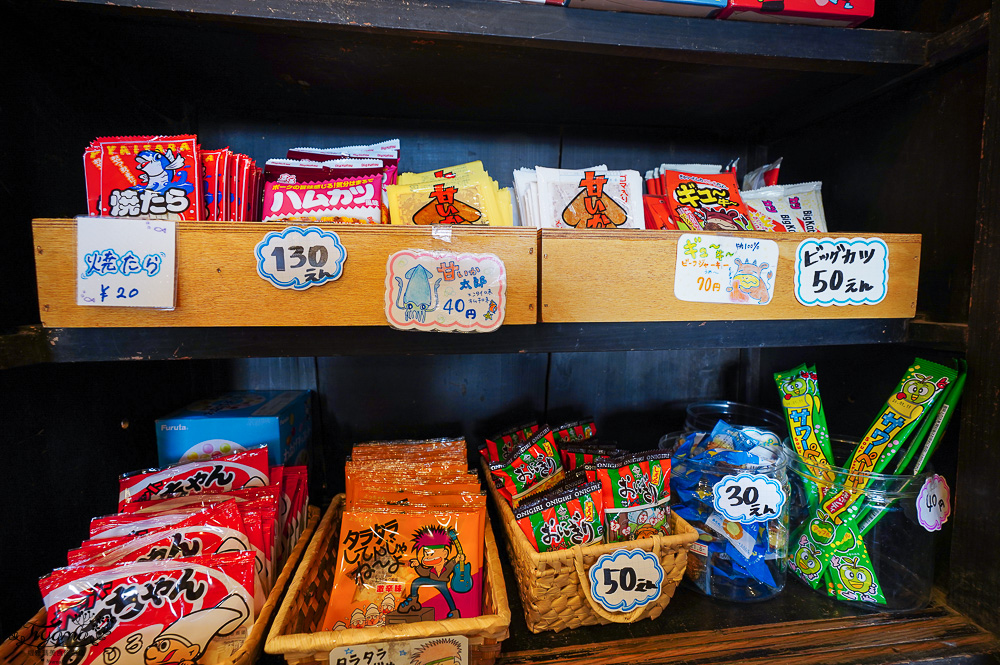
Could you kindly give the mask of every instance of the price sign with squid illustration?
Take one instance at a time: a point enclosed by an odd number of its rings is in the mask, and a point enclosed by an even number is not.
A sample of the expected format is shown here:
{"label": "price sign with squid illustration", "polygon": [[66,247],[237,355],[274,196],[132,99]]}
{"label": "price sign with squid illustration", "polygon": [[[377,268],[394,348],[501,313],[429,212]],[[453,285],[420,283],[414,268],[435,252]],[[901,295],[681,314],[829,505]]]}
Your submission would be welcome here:
{"label": "price sign with squid illustration", "polygon": [[385,309],[389,324],[399,329],[436,331],[489,332],[499,328],[505,316],[507,281],[505,266],[500,258],[493,254],[478,254],[409,249],[393,253],[387,260]]}

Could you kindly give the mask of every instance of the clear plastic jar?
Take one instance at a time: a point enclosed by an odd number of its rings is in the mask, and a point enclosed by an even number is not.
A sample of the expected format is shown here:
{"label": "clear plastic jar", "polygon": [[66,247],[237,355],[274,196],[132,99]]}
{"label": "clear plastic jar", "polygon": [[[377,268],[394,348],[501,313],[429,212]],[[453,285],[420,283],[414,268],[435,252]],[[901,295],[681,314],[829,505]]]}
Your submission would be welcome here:
{"label": "clear plastic jar", "polygon": [[[902,611],[920,609],[929,603],[933,583],[935,533],[919,524],[917,500],[923,486],[934,474],[898,475],[855,473],[839,467],[828,468],[807,464],[790,452],[794,496],[791,518],[790,566],[799,579],[819,592],[851,605],[882,611]],[[851,501],[851,508],[839,525],[818,507],[822,502],[838,495]],[[857,441],[832,438],[831,443],[835,460],[846,461],[852,454]]]}
{"label": "clear plastic jar", "polygon": [[[671,503],[673,510],[697,529],[700,538],[689,551],[685,582],[706,595],[736,602],[753,602],[771,598],[784,588],[787,565],[789,503],[790,487],[786,471],[789,456],[782,447],[764,446],[774,458],[761,464],[733,466],[710,456],[689,458],[674,456],[671,465]],[[660,439],[660,447],[675,452],[684,437],[699,434],[675,432]],[[766,490],[781,497],[780,502],[766,500]]]}
{"label": "clear plastic jar", "polygon": [[711,431],[719,420],[723,420],[729,425],[743,430],[760,441],[778,447],[788,434],[784,418],[774,411],[761,407],[729,401],[710,401],[691,404],[687,406],[684,427],[685,431]]}

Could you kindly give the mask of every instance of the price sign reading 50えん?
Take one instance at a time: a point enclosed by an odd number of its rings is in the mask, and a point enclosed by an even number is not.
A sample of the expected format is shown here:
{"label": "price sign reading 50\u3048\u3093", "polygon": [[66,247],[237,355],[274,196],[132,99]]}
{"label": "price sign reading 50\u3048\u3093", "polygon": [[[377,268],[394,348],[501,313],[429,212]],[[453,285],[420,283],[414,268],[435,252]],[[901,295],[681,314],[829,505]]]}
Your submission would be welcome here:
{"label": "price sign reading 50\u3048\u3093", "polygon": [[657,557],[651,553],[638,549],[620,549],[612,553],[602,555],[590,569],[589,576],[592,597],[608,611],[625,613],[659,599],[664,574],[662,567]]}

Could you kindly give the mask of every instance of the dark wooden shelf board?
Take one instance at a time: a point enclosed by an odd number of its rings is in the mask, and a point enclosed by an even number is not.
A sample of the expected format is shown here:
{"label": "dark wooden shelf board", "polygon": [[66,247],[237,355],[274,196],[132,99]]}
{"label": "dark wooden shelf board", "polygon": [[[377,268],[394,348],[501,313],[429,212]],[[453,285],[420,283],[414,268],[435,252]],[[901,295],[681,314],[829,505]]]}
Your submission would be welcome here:
{"label": "dark wooden shelf board", "polygon": [[892,343],[905,341],[906,320],[856,320],[687,322],[592,324],[542,324],[523,326],[505,326],[493,333],[480,335],[405,332],[383,327],[197,328],[55,328],[27,327],[12,336],[0,336],[0,368],[42,362],[62,362],[361,355],[403,355],[655,350],[666,349],[786,347]]}
{"label": "dark wooden shelf board", "polygon": [[243,0],[202,0],[197,3],[180,3],[176,0],[73,0],[77,3],[99,5],[103,8],[197,20],[235,22],[245,25],[262,24],[282,30],[316,29],[403,35],[415,38],[431,38],[681,61],[801,69],[837,70],[854,65],[896,65],[919,66],[926,62],[929,33],[883,30],[853,30],[808,26],[710,20],[505,3],[490,0],[431,0],[408,2],[393,0],[352,0],[340,2],[321,2],[301,0],[268,0],[250,3]]}

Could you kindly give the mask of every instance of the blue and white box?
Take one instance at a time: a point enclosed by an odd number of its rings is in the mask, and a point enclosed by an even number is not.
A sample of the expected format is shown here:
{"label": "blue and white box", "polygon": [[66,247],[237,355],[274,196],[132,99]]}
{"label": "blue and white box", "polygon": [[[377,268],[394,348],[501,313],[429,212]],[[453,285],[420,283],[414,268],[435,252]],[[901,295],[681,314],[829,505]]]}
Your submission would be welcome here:
{"label": "blue and white box", "polygon": [[312,432],[311,411],[311,391],[244,391],[228,393],[218,398],[201,400],[156,421],[157,442],[160,466],[200,460],[263,444],[268,446],[269,462],[272,466],[305,464]]}

